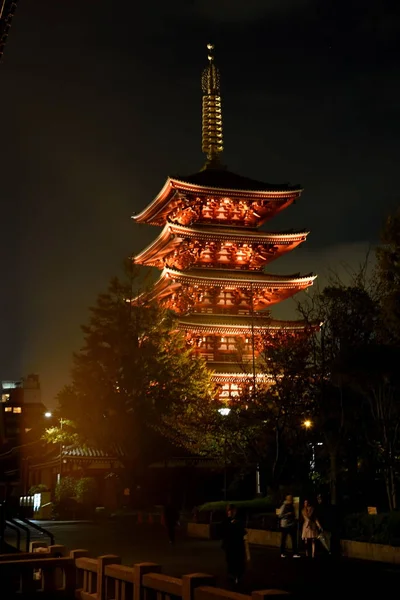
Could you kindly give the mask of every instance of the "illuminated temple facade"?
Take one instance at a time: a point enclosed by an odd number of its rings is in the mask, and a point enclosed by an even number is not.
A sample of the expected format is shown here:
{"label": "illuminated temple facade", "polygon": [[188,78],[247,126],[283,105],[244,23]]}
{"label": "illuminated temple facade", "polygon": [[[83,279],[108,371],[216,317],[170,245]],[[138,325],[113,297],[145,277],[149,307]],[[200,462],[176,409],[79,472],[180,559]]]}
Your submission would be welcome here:
{"label": "illuminated temple facade", "polygon": [[156,198],[140,213],[133,217],[135,222],[163,227],[157,239],[134,258],[135,263],[160,269],[161,274],[152,291],[152,297],[178,315],[178,323],[187,340],[206,361],[213,374],[213,379],[220,387],[220,397],[228,400],[237,396],[243,384],[264,374],[255,374],[255,357],[259,349],[263,332],[270,329],[305,330],[302,322],[286,322],[270,319],[269,308],[313,284],[314,275],[272,275],[265,271],[265,267],[306,240],[308,231],[270,233],[258,230],[261,226],[298,199],[302,191],[301,186],[279,185],[259,182],[230,172],[219,161],[223,149],[221,104],[219,76],[212,53],[213,47],[209,45],[209,63],[202,76],[203,100],[203,125],[202,148],[207,157],[206,164],[200,172],[187,176],[169,177]]}

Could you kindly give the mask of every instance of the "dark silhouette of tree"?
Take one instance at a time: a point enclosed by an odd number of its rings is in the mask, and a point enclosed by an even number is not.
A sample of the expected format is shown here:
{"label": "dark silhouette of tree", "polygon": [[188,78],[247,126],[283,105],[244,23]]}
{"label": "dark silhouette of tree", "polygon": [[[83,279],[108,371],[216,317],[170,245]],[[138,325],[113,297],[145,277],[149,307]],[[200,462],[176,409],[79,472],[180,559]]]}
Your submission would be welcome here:
{"label": "dark silhouette of tree", "polygon": [[64,388],[58,396],[61,415],[73,421],[82,440],[89,445],[93,443],[98,447],[108,450],[119,446],[127,460],[145,464],[154,457],[160,457],[165,451],[165,444],[157,430],[163,414],[176,402],[189,402],[194,399],[207,396],[211,388],[210,377],[203,361],[195,357],[182,336],[177,330],[172,316],[157,305],[148,301],[148,294],[137,292],[140,285],[140,271],[129,268],[124,281],[113,277],[106,293],[99,294],[96,304],[90,308],[89,323],[83,326],[84,344],[80,351],[74,354],[72,370],[72,384]]}

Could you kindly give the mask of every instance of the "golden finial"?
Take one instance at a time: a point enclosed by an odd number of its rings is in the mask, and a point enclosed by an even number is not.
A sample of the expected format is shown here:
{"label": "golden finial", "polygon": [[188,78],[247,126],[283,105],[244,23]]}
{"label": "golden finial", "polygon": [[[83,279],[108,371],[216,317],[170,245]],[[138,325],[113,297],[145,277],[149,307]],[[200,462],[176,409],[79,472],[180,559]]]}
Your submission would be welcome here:
{"label": "golden finial", "polygon": [[202,89],[203,93],[202,110],[202,150],[207,156],[207,160],[205,168],[221,168],[219,157],[223,150],[222,110],[221,109],[220,84],[220,74],[214,63],[214,45],[210,43],[207,45],[209,65],[204,69],[202,76]]}

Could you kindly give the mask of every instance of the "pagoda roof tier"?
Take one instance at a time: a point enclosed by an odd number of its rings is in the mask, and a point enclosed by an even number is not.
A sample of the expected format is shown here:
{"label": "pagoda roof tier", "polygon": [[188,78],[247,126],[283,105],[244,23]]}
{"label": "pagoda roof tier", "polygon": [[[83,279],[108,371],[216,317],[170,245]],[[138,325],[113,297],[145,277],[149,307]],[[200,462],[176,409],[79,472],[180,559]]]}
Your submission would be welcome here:
{"label": "pagoda roof tier", "polygon": [[[243,365],[236,363],[207,363],[207,367],[211,372],[212,380],[216,383],[230,383],[235,382],[240,383],[251,382],[253,378],[253,375],[250,369],[246,371]],[[262,374],[256,373],[256,381],[260,382],[260,383],[272,378],[270,375],[262,373]]]}
{"label": "pagoda roof tier", "polygon": [[235,290],[251,291],[253,298],[253,308],[257,311],[287,299],[299,291],[312,285],[315,278],[311,273],[302,277],[298,274],[287,276],[272,275],[254,271],[250,271],[207,269],[193,269],[183,272],[168,268],[164,268],[152,291],[152,297],[162,301],[174,296],[171,300],[171,309],[175,310],[176,297],[183,294],[189,309],[201,304],[201,292],[208,289]]}
{"label": "pagoda roof tier", "polygon": [[[194,175],[183,177],[169,177],[160,192],[148,206],[138,214],[132,217],[136,222],[157,225],[163,225],[169,220],[173,220],[181,224],[189,224],[199,221],[209,222],[210,219],[219,222],[218,218],[208,217],[202,214],[199,205],[203,203],[208,199],[229,199],[237,203],[241,201],[243,205],[236,218],[236,222],[243,220],[243,226],[258,226],[291,204],[302,192],[301,186],[292,186],[285,184],[275,185],[258,182],[235,174],[225,170],[206,169]],[[221,220],[226,222],[226,218],[221,214]]]}
{"label": "pagoda roof tier", "polygon": [[174,177],[179,181],[207,188],[211,188],[247,191],[255,192],[288,191],[297,191],[302,188],[299,184],[292,186],[287,183],[277,184],[273,184],[259,181],[235,173],[223,168],[218,169],[210,168],[206,168],[191,175]]}
{"label": "pagoda roof tier", "polygon": [[255,333],[267,331],[284,330],[296,332],[297,331],[303,332],[307,326],[306,322],[301,320],[293,321],[276,320],[261,314],[240,316],[223,314],[211,314],[194,313],[179,317],[178,322],[179,329],[186,332],[197,333],[201,335],[209,334],[220,335],[248,335],[254,329]]}
{"label": "pagoda roof tier", "polygon": [[[197,225],[190,227],[172,223],[167,223],[156,240],[150,244],[139,254],[134,259],[135,263],[162,268],[167,265],[173,267],[179,268],[201,264],[207,267],[207,259],[203,258],[201,252],[203,245],[212,243],[220,249],[234,245],[241,246],[246,245],[250,250],[234,265],[226,264],[232,268],[247,268],[252,265],[259,270],[264,265],[292,250],[305,240],[309,232],[305,231],[296,232],[292,231],[274,233],[262,232],[255,229],[249,229],[241,227],[220,227],[212,225]],[[219,251],[214,260],[210,259],[208,262],[221,264],[223,257],[219,260]],[[230,258],[225,258],[227,263]]]}

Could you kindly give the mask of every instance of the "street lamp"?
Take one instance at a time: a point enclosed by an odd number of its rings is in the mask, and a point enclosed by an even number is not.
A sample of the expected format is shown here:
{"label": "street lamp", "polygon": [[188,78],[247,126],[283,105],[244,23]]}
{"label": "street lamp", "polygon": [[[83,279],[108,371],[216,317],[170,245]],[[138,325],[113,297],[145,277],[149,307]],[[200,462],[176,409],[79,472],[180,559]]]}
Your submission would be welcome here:
{"label": "street lamp", "polygon": [[226,416],[230,414],[231,409],[227,407],[222,408],[218,409],[218,411],[222,416]]}
{"label": "street lamp", "polygon": [[[59,448],[60,457],[59,458],[59,467],[58,482],[59,484],[61,480],[62,470],[62,450],[63,448],[62,441],[60,441]],[[53,414],[51,412],[47,412],[43,415],[47,418],[52,418]],[[63,426],[63,419],[59,418],[60,428],[62,432]]]}
{"label": "street lamp", "polygon": [[[311,476],[315,471],[316,461],[315,444],[312,442],[310,442],[309,445],[311,447],[312,455],[310,463],[310,472]],[[310,419],[306,419],[303,423],[303,425],[307,430],[313,427],[313,423]]]}
{"label": "street lamp", "polygon": [[[224,438],[224,500],[227,500],[227,442],[226,444],[227,440],[226,430],[225,429]],[[228,407],[223,407],[219,409],[218,410],[219,414],[224,417],[228,416],[232,410]]]}

